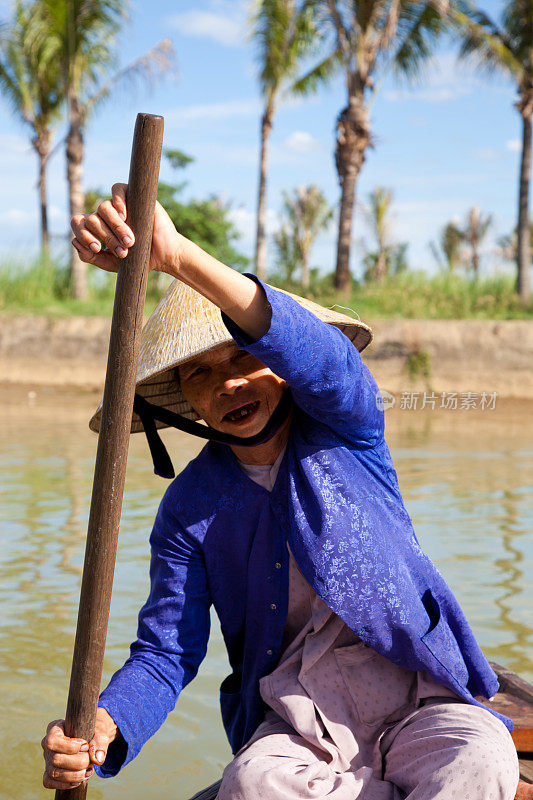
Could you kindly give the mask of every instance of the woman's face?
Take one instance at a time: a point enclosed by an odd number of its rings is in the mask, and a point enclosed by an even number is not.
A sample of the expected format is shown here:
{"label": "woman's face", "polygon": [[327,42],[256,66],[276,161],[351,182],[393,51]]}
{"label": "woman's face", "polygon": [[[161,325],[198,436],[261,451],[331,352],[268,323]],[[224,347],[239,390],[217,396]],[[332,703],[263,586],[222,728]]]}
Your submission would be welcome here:
{"label": "woman's face", "polygon": [[202,419],[211,427],[219,431],[243,437],[253,436],[265,427],[283,394],[287,382],[277,376],[257,358],[229,343],[199,356],[179,366],[180,385],[185,398]]}

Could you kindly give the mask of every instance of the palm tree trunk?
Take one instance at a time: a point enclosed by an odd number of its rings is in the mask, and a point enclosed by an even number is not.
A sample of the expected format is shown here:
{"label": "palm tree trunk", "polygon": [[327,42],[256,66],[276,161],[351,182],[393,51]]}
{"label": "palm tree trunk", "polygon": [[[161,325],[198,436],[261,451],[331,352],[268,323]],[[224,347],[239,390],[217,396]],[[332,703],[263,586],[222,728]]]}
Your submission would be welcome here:
{"label": "palm tree trunk", "polygon": [[305,242],[303,245],[301,255],[302,259],[302,263],[301,284],[302,288],[306,290],[309,288],[310,281],[309,268],[309,256],[310,250],[309,243]]}
{"label": "palm tree trunk", "polygon": [[39,187],[40,205],[41,227],[41,243],[43,259],[47,264],[49,261],[49,253],[50,253],[47,209],[46,188],[46,172],[47,158],[39,156]]}
{"label": "palm tree trunk", "polygon": [[473,244],[472,255],[472,267],[474,278],[477,279],[479,274],[479,268],[480,258],[478,249],[477,244]]}
{"label": "palm tree trunk", "polygon": [[336,165],[341,187],[341,196],[337,250],[337,259],[334,286],[345,294],[349,294],[351,288],[350,255],[351,235],[355,194],[356,181],[364,161],[366,148],[370,141],[369,129],[366,111],[362,97],[350,98],[349,104],[339,115],[337,127]]}
{"label": "palm tree trunk", "polygon": [[345,294],[349,294],[351,287],[351,275],[349,266],[351,235],[352,222],[355,197],[356,173],[351,170],[344,175],[341,185],[341,197],[337,246],[337,257],[334,283],[335,287]]}
{"label": "palm tree trunk", "polygon": [[262,119],[261,132],[261,144],[258,199],[256,243],[255,263],[257,276],[262,280],[266,279],[267,268],[266,261],[266,175],[267,171],[269,138],[272,127],[273,106],[268,100]]}
{"label": "palm tree trunk", "polygon": [[387,270],[387,265],[385,251],[381,246],[377,254],[376,265],[376,282],[380,283],[384,280]]}
{"label": "palm tree trunk", "polygon": [[[69,204],[70,216],[84,213],[84,195],[82,187],[83,137],[83,123],[80,103],[78,97],[70,95],[69,100],[69,128],[66,140],[67,176],[69,192]],[[71,288],[72,296],[76,299],[85,300],[87,296],[87,266],[80,258],[76,250],[71,248],[70,266]]]}
{"label": "palm tree trunk", "polygon": [[45,264],[49,264],[49,246],[50,240],[48,226],[47,203],[46,170],[50,152],[51,135],[49,131],[42,131],[32,140],[32,144],[37,154],[39,161],[39,169],[38,186],[40,210],[41,228],[41,244],[42,256]]}
{"label": "palm tree trunk", "polygon": [[529,182],[531,166],[532,124],[530,111],[526,109],[522,115],[523,123],[523,139],[520,172],[518,230],[517,257],[517,273],[516,290],[523,302],[528,304],[531,294],[530,275],[531,259],[529,215],[528,211],[529,189]]}

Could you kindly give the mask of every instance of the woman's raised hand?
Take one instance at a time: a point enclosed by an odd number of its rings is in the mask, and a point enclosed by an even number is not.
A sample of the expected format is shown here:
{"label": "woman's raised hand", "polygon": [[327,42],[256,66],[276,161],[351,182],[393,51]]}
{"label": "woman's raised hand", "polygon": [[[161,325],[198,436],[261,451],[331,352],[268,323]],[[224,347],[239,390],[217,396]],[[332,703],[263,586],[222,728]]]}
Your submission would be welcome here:
{"label": "woman's raised hand", "polygon": [[[126,256],[130,247],[134,245],[134,235],[127,223],[127,184],[117,183],[112,186],[112,198],[101,203],[95,213],[74,216],[71,221],[71,226],[74,236],[72,243],[77,250],[82,260],[108,271],[117,272],[119,260]],[[187,239],[177,232],[173,222],[160,204],[156,203],[150,262],[150,270],[164,271],[178,278],[181,259],[186,248],[190,243]]]}

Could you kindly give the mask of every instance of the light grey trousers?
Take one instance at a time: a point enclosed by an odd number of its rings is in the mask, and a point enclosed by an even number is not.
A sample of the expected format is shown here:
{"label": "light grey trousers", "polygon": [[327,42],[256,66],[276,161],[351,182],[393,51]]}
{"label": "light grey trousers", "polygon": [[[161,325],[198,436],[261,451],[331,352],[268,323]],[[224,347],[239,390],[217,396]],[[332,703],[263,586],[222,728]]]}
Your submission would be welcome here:
{"label": "light grey trousers", "polygon": [[251,740],[226,768],[217,800],[348,800],[494,800],[513,800],[519,779],[517,756],[512,739],[504,725],[491,714],[475,706],[440,698],[425,704],[386,732],[379,744],[382,758],[381,773],[368,767],[338,772],[328,765],[329,755],[308,742],[280,717],[270,712]]}

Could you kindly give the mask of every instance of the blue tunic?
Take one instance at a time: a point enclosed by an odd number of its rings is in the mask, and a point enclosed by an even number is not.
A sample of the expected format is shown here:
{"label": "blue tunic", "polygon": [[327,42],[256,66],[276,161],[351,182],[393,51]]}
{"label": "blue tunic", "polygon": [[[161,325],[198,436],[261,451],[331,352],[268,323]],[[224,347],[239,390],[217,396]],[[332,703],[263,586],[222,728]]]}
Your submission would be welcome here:
{"label": "blue tunic", "polygon": [[456,599],[435,566],[420,547],[403,504],[396,475],[384,437],[383,413],[376,401],[377,385],[353,344],[336,328],[324,323],[287,295],[263,286],[273,311],[270,329],[258,342],[251,342],[227,317],[223,319],[238,346],[251,352],[289,383],[295,406],[288,444],[273,491],[269,493],[244,474],[229,446],[209,443],[171,484],[162,500],[151,536],[151,591],[139,617],[138,637],[124,666],[114,675],[99,701],[117,723],[124,739],[111,746],[105,765],[97,770],[104,776],[113,775],[136,755],[174,707],[181,690],[194,678],[208,646],[211,603],[218,614],[232,672],[222,683],[220,701],[225,729],[234,753],[247,741],[264,717],[258,679],[272,671],[279,659],[288,603],[288,543],[305,578],[324,601],[368,645],[403,668],[424,671],[472,704],[475,696],[491,697],[498,689],[497,679],[480,649]]}

